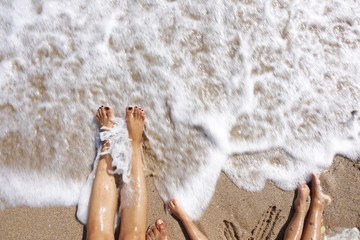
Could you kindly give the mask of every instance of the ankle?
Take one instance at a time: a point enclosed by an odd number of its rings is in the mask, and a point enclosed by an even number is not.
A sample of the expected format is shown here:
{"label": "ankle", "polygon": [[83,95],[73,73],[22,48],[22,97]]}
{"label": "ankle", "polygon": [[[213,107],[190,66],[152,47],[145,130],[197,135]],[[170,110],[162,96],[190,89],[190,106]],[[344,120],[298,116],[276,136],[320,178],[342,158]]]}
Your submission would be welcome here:
{"label": "ankle", "polygon": [[312,197],[311,201],[311,205],[313,205],[317,207],[323,207],[325,204],[324,200],[325,202],[325,200],[323,196],[324,195],[317,195],[313,197]]}
{"label": "ankle", "polygon": [[318,199],[313,199],[311,202],[310,207],[311,211],[315,211],[319,212],[320,211],[322,213],[325,207],[322,201]]}
{"label": "ankle", "polygon": [[101,142],[101,152],[102,152],[106,151],[110,149],[110,144],[108,140],[105,140]]}
{"label": "ankle", "polygon": [[181,221],[183,223],[190,223],[194,221],[186,214],[178,214],[178,216],[177,216]]}
{"label": "ankle", "polygon": [[297,212],[306,212],[307,206],[306,198],[304,199],[296,199],[294,202],[294,211]]}
{"label": "ankle", "polygon": [[306,208],[302,209],[294,209],[294,214],[301,216],[305,216],[307,213]]}
{"label": "ankle", "polygon": [[140,149],[141,147],[141,142],[135,141],[134,142],[132,139],[131,144],[132,149]]}
{"label": "ankle", "polygon": [[301,204],[301,205],[294,206],[294,211],[297,212],[306,212],[307,207],[306,202],[305,204]]}

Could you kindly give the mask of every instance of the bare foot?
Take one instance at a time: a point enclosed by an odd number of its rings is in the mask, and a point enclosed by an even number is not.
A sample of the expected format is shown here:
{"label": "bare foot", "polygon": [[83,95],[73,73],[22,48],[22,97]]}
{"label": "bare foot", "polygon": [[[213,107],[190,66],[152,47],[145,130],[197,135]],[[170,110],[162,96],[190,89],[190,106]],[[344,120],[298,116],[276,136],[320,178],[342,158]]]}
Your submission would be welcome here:
{"label": "bare foot", "polygon": [[185,220],[188,216],[187,214],[179,202],[174,198],[172,198],[169,202],[167,206],[169,212],[173,214],[181,220]]}
{"label": "bare foot", "polygon": [[113,112],[111,107],[107,105],[103,106],[103,105],[97,110],[96,117],[97,121],[100,131],[108,130],[108,128],[112,128],[114,125],[112,121],[110,120],[114,118]]}
{"label": "bare foot", "polygon": [[157,226],[152,226],[148,231],[146,235],[146,240],[169,240],[169,239],[166,226],[163,220],[159,219],[158,218],[155,225]]}
{"label": "bare foot", "polygon": [[172,198],[169,202],[167,206],[168,210],[180,220],[185,228],[187,234],[189,238],[189,239],[194,240],[208,240],[208,239],[197,227],[193,221],[190,217],[185,211],[179,202],[174,198]]}
{"label": "bare foot", "polygon": [[306,183],[301,183],[303,184],[300,184],[297,190],[297,196],[294,202],[294,210],[298,212],[306,212],[306,202],[308,195],[309,197],[310,191],[310,190]]}
{"label": "bare foot", "polygon": [[[97,121],[100,131],[101,132],[110,130],[111,127],[112,129],[114,125],[112,121],[112,120],[114,117],[113,112],[111,107],[107,105],[103,105],[97,110],[96,117]],[[110,145],[108,141],[107,140],[103,140],[105,141],[102,141],[102,147],[101,151],[104,151],[109,149]]]}
{"label": "bare foot", "polygon": [[130,104],[126,109],[126,116],[125,118],[127,125],[130,140],[131,138],[132,140],[132,144],[140,145],[142,139],[142,135],[146,116],[144,112],[141,108],[136,106],[134,107],[133,108]]}
{"label": "bare foot", "polygon": [[327,195],[325,195],[322,191],[319,178],[317,176],[315,173],[312,173],[311,189],[312,205],[313,203],[316,207],[320,207],[322,210],[328,206],[331,202],[331,198]]}

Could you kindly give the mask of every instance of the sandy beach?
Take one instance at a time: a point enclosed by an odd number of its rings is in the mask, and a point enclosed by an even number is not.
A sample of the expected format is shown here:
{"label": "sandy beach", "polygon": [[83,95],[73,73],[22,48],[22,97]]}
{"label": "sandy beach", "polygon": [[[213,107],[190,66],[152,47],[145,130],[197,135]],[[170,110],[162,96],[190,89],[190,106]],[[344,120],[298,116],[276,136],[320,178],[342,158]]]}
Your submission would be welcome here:
{"label": "sandy beach", "polygon": [[[291,209],[295,191],[282,191],[269,182],[261,192],[253,193],[239,189],[227,178],[225,174],[221,174],[217,184],[215,193],[208,207],[197,225],[210,239],[252,239],[256,238],[267,239],[282,239],[283,232],[292,213]],[[24,207],[8,208],[0,212],[0,239],[4,240],[17,239],[83,239],[84,227],[75,218],[76,206],[66,208],[59,207],[42,209]],[[340,228],[360,228],[360,217],[359,213],[360,205],[360,179],[359,175],[360,162],[350,161],[341,157],[336,157],[331,167],[323,171],[321,178],[323,190],[332,197],[332,204],[325,210],[324,214],[322,231],[327,234]],[[187,239],[178,221],[165,213],[163,203],[153,183],[152,177],[147,177],[147,181],[149,205],[147,222],[150,227],[160,217],[166,222],[171,239]]]}

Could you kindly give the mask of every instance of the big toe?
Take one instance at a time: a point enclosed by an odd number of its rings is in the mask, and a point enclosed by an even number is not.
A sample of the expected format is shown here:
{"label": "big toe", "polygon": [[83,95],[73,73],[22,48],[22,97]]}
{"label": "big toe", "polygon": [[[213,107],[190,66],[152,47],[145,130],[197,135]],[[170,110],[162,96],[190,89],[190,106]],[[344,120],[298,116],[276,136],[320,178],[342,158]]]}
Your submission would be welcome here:
{"label": "big toe", "polygon": [[303,183],[299,185],[298,190],[298,194],[302,197],[307,197],[309,195],[310,191],[310,190],[306,183]]}
{"label": "big toe", "polygon": [[321,190],[320,180],[316,174],[314,173],[312,173],[311,188],[312,195],[313,193],[316,194],[318,193],[322,191]]}
{"label": "big toe", "polygon": [[110,119],[114,118],[113,111],[112,107],[108,105],[106,105],[105,104],[104,109],[106,113],[109,118]]}
{"label": "big toe", "polygon": [[126,108],[126,116],[127,118],[131,116],[133,111],[133,106],[132,105],[128,105]]}
{"label": "big toe", "polygon": [[156,221],[156,227],[160,232],[161,234],[166,235],[167,235],[167,229],[165,224],[163,220],[159,219]]}

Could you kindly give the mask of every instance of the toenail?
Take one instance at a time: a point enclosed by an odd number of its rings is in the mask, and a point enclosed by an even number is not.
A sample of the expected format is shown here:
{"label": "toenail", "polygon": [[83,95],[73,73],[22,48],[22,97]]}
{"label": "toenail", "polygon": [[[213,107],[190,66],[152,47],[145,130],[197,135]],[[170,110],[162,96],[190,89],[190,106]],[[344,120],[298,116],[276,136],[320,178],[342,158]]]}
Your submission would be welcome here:
{"label": "toenail", "polygon": [[109,107],[105,107],[106,110],[109,110]]}
{"label": "toenail", "polygon": [[138,108],[136,105],[135,108]]}
{"label": "toenail", "polygon": [[132,110],[132,107],[128,107],[128,110]]}

